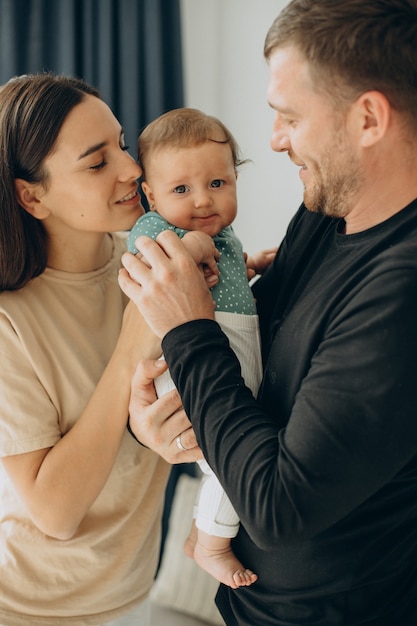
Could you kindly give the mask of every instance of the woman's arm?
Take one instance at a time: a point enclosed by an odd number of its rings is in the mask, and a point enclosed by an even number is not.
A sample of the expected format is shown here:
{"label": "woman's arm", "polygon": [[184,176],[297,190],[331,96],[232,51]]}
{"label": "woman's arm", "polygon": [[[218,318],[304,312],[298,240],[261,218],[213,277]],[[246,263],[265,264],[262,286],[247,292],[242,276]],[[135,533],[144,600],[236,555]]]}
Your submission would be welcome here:
{"label": "woman's arm", "polygon": [[[133,304],[129,304],[125,310],[122,329],[114,352],[91,398],[77,422],[53,447],[3,458],[2,462],[34,523],[46,534],[61,539],[67,539],[72,537],[89,509],[102,490],[113,467],[127,423],[131,380],[138,361],[142,358],[157,357],[161,352],[159,340],[155,337]],[[190,425],[184,415],[185,426]]]}

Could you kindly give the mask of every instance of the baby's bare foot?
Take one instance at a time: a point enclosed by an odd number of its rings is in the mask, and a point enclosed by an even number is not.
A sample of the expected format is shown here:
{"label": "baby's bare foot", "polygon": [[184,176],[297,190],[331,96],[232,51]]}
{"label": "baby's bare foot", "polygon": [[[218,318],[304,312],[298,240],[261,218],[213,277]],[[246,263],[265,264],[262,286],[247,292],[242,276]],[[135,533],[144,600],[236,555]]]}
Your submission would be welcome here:
{"label": "baby's bare foot", "polygon": [[255,582],[258,577],[250,570],[244,567],[234,554],[228,542],[227,548],[212,548],[197,541],[194,551],[194,558],[197,564],[220,582],[235,589],[241,586],[248,586]]}
{"label": "baby's bare foot", "polygon": [[249,586],[258,579],[257,575],[253,573],[250,569],[246,568],[244,570],[240,570],[236,571],[233,575],[233,579],[237,587],[244,586]]}

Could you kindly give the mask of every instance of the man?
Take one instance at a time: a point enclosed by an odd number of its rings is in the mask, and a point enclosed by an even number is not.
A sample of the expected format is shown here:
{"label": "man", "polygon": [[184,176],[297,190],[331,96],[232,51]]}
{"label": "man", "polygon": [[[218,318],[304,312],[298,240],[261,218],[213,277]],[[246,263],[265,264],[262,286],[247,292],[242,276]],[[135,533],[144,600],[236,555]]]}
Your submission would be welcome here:
{"label": "man", "polygon": [[[200,446],[228,494],[243,524],[232,548],[260,578],[243,592],[221,587],[216,600],[227,626],[415,626],[417,622],[417,51],[417,3],[413,0],[292,0],[274,22],[265,40],[265,55],[271,67],[267,98],[276,112],[271,144],[275,151],[285,151],[300,169],[305,201],[293,219],[273,264],[255,286],[265,357],[264,381],[256,401],[241,381],[238,363],[213,318],[213,304],[202,278],[172,233],[163,233],[156,243],[142,237],[136,245],[148,264],[127,254],[119,282],[163,341],[164,353]],[[131,410],[134,431],[140,440],[157,450],[161,442],[178,438],[177,417],[168,418],[174,406],[151,404],[151,378],[159,372],[150,362],[140,365]],[[189,460],[197,453],[195,448],[172,456],[169,460]],[[187,450],[195,444],[189,430],[178,440]]]}

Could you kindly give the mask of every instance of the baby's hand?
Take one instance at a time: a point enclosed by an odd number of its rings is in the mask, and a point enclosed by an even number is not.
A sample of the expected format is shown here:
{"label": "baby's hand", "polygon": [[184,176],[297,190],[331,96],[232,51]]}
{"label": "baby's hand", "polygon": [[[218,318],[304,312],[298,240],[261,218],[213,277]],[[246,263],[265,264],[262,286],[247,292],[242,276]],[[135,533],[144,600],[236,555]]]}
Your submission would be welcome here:
{"label": "baby's hand", "polygon": [[213,249],[210,254],[202,262],[203,272],[206,278],[210,276],[214,276],[218,277],[220,272],[219,271],[217,263],[220,258],[220,254],[213,244]]}
{"label": "baby's hand", "polygon": [[269,249],[263,250],[258,252],[253,255],[248,255],[244,253],[248,276],[248,279],[252,279],[255,275],[264,273],[274,259],[276,255],[278,249],[277,247]]}
{"label": "baby's hand", "polygon": [[219,272],[217,262],[220,258],[220,253],[215,247],[213,239],[208,235],[200,231],[189,231],[182,239],[185,246],[196,262],[202,269],[208,286],[211,287],[215,285],[218,281]]}

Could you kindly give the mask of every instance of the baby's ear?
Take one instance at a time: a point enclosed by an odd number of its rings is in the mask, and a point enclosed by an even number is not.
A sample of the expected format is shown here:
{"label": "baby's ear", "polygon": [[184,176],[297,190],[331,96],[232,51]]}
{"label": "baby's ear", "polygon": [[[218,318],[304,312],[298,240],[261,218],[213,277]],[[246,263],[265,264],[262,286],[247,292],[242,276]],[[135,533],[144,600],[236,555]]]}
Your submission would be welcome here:
{"label": "baby's ear", "polygon": [[44,219],[49,215],[49,211],[44,207],[41,199],[43,194],[43,189],[39,183],[30,183],[23,179],[15,178],[15,185],[16,193],[20,206],[36,219]]}
{"label": "baby's ear", "polygon": [[146,181],[142,181],[142,189],[147,199],[149,206],[150,210],[154,209],[155,205],[154,195],[149,185]]}

